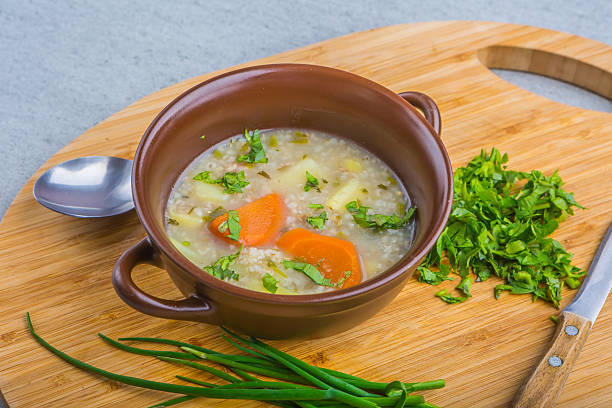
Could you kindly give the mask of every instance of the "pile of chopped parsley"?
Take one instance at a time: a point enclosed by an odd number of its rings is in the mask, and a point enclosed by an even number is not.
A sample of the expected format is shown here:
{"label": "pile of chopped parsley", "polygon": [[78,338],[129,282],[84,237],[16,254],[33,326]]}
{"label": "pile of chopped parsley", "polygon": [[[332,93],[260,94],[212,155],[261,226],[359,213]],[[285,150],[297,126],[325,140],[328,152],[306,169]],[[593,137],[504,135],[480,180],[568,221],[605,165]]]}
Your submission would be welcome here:
{"label": "pile of chopped parsley", "polygon": [[419,281],[435,285],[447,280],[453,280],[451,273],[459,275],[460,281],[456,288],[463,296],[453,296],[445,289],[435,294],[447,303],[460,303],[471,297],[470,289],[473,281],[485,281],[493,274],[506,281],[496,286],[494,292],[496,299],[506,290],[513,294],[531,294],[534,301],[538,298],[551,303],[558,308],[564,284],[573,289],[580,285],[580,279],[587,272],[571,264],[572,255],[566,251],[558,241],[549,237],[568,216],[574,214],[573,208],[583,208],[574,199],[573,194],[562,190],[563,181],[557,172],[547,178],[541,171],[521,172],[506,169],[508,156],[493,148],[489,154],[483,151],[466,166],[457,169],[454,176],[454,201],[449,219],[435,246],[417,269]]}

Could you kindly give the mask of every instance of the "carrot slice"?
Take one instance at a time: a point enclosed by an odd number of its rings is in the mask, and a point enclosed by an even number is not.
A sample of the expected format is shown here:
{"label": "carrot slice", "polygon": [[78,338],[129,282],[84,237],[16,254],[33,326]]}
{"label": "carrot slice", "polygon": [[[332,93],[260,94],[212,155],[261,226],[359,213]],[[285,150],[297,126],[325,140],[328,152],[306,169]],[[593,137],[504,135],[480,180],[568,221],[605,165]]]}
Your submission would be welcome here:
{"label": "carrot slice", "polygon": [[315,233],[302,228],[296,228],[284,233],[277,242],[277,246],[284,251],[295,257],[304,259],[307,262],[313,264],[321,263],[318,268],[325,278],[329,278],[332,283],[336,283],[345,276],[345,271],[351,271],[350,275],[345,281],[341,288],[345,288],[356,285],[361,281],[362,276],[359,258],[354,246],[350,241]]}
{"label": "carrot slice", "polygon": [[[237,209],[241,229],[239,235],[239,241],[247,246],[256,246],[265,244],[273,241],[279,234],[285,220],[285,207],[281,198],[278,194],[272,193],[249,203]],[[229,231],[219,232],[219,225],[228,219],[227,213],[216,218],[210,223],[209,228],[212,233],[220,237],[230,243],[236,244],[236,242],[228,238]]]}

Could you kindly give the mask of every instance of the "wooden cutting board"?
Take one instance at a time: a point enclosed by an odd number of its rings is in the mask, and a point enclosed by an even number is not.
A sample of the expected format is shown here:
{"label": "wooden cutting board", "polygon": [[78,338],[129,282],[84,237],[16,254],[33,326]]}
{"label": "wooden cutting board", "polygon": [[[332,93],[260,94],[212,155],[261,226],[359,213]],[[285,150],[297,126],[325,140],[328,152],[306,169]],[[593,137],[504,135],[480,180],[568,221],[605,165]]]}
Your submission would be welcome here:
{"label": "wooden cutting board", "polygon": [[[415,90],[427,93],[438,102],[443,118],[443,139],[455,167],[463,165],[483,148],[496,147],[510,156],[510,169],[541,169],[548,175],[557,169],[579,202],[588,208],[563,223],[555,236],[572,253],[577,266],[587,268],[611,220],[612,114],[584,110],[550,101],[497,78],[487,66],[524,70],[561,78],[612,99],[612,47],[572,35],[527,26],[478,22],[434,22],[387,27],[341,37],[249,63],[300,62],[337,67],[370,78],[395,91]],[[25,312],[29,310],[40,333],[54,345],[76,357],[115,372],[169,382],[175,374],[190,372],[148,357],[126,354],[102,343],[95,334],[100,331],[108,335],[157,336],[193,341],[227,353],[231,349],[220,340],[218,328],[201,324],[163,320],[141,314],[125,305],[113,291],[110,276],[114,261],[126,249],[145,235],[134,213],[107,219],[76,219],[53,213],[35,202],[31,193],[34,180],[51,166],[68,159],[88,155],[113,155],[131,159],[148,122],[171,100],[189,87],[222,72],[218,71],[182,82],[143,98],[90,129],[51,158],[21,190],[0,225],[0,387],[12,407],[141,407],[170,398],[168,394],[124,386],[75,369],[37,345],[25,330]],[[497,278],[473,286],[473,299],[458,305],[448,305],[433,297],[436,288],[410,281],[395,301],[368,322],[344,334],[314,341],[279,341],[272,344],[316,364],[381,381],[400,379],[410,381],[446,378],[447,388],[424,393],[428,401],[446,407],[507,407],[519,387],[544,352],[555,327],[548,317],[556,312],[551,306],[524,296],[503,295],[498,302],[492,297]],[[557,407],[610,407],[612,396],[612,302],[608,299],[560,398]],[[177,300],[181,296],[163,272],[150,267],[139,268],[136,281],[150,293]],[[242,401],[195,400],[180,406],[256,407],[264,404]],[[569,301],[575,292],[565,291],[562,307]]]}

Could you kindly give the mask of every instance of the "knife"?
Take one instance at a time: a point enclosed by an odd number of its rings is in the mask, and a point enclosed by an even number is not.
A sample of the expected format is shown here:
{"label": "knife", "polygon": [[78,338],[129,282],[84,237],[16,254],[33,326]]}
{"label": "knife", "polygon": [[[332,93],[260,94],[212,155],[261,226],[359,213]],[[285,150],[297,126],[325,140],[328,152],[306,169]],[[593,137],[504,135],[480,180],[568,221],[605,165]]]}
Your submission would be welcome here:
{"label": "knife", "polygon": [[513,408],[548,408],[553,407],[585,342],[591,327],[604,304],[612,286],[612,226],[610,226],[592,262],[587,275],[579,291],[570,304],[565,307],[560,314],[553,340],[549,349],[538,364],[534,371],[521,388],[513,403]]}

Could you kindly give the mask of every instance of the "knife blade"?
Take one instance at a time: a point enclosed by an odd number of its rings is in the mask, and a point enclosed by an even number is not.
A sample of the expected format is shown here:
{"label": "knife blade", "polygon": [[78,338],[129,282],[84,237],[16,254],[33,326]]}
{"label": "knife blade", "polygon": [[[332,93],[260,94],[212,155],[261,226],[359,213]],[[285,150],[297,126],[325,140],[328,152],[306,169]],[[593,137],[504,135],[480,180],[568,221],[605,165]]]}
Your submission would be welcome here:
{"label": "knife blade", "polygon": [[605,302],[612,287],[612,225],[611,225],[598,249],[580,289],[574,298],[560,313],[556,331],[549,349],[537,365],[534,371],[521,388],[513,403],[513,408],[552,408],[555,403],[584,344],[593,324]]}
{"label": "knife blade", "polygon": [[594,323],[612,287],[612,224],[608,230],[592,262],[586,277],[579,291],[574,298],[563,310],[583,317]]}

